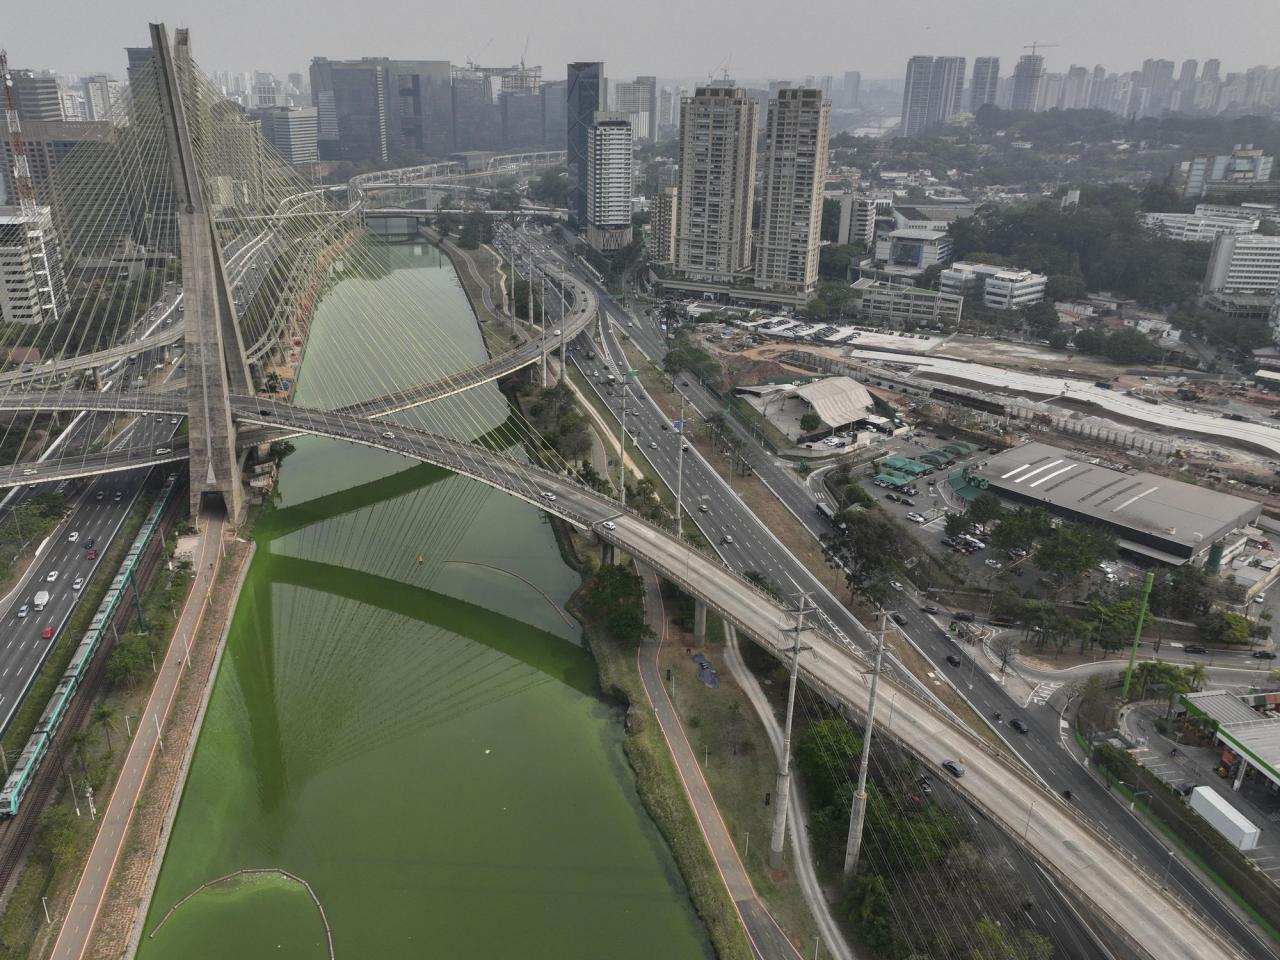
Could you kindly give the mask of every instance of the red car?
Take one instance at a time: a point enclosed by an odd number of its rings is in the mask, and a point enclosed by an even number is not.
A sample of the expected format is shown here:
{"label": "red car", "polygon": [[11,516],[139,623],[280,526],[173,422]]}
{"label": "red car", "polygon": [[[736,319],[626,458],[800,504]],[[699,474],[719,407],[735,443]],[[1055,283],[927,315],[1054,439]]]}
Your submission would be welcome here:
{"label": "red car", "polygon": [[87,559],[91,561],[95,560],[97,556],[96,549],[89,549],[87,552]]}
{"label": "red car", "polygon": [[54,634],[54,627],[50,625],[44,628],[42,632],[42,639],[49,640],[53,638]]}

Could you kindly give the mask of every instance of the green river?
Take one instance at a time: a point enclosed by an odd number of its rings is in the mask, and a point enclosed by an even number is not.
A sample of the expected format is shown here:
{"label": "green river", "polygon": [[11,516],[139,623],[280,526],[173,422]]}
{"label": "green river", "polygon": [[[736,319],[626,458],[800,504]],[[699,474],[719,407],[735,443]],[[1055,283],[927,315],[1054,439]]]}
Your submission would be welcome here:
{"label": "green river", "polygon": [[[665,844],[640,805],[622,752],[620,712],[602,699],[579,631],[561,612],[576,583],[541,512],[472,481],[376,451],[313,438],[299,440],[280,473],[277,505],[256,526],[257,553],[242,593],[137,955],[145,960],[323,960],[328,954],[324,925],[306,881],[324,909],[338,958],[704,958],[711,952]],[[318,309],[296,398],[304,405],[336,405],[454,370],[485,356],[476,323],[450,264],[428,245],[375,248],[384,272],[340,280]],[[478,437],[508,416],[504,400],[492,385],[402,418],[438,429],[446,419],[458,434]],[[171,913],[169,909],[202,885],[245,869],[268,870],[209,885]],[[376,324],[367,314],[378,293]]]}

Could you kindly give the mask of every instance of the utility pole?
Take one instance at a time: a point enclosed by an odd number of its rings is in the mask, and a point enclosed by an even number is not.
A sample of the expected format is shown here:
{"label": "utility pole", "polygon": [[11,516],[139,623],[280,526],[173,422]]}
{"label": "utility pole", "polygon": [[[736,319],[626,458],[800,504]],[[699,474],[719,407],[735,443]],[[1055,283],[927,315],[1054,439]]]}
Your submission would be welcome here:
{"label": "utility pole", "polygon": [[870,689],[863,748],[857,784],[851,810],[850,824],[843,868],[845,878],[852,876],[856,868],[860,853],[866,803],[866,783],[869,766],[877,691],[887,627],[886,615],[882,612],[876,652]]}
{"label": "utility pole", "polygon": [[541,276],[541,297],[540,304],[542,327],[541,331],[542,341],[541,375],[542,387],[546,388],[548,384],[547,368],[548,364],[547,347],[547,330],[546,301],[545,297],[546,289],[545,272]]}
{"label": "utility pole", "polygon": [[1147,572],[1145,579],[1141,602],[1127,669],[1120,699],[1122,703],[1127,698],[1135,665],[1137,651],[1141,636],[1148,607],[1149,594],[1153,586],[1154,576],[1153,572]]}
{"label": "utility pole", "polygon": [[625,427],[626,405],[628,390],[624,373],[619,421],[619,503],[625,510],[626,504],[625,481],[625,444],[626,434]]}
{"label": "utility pole", "polygon": [[685,414],[685,398],[681,392],[681,406],[679,426],[676,432],[678,440],[678,463],[677,478],[676,527],[677,537],[682,540],[682,479],[683,455],[685,444],[684,436]]}
{"label": "utility pole", "polygon": [[787,818],[789,807],[791,748],[791,735],[798,675],[798,658],[800,653],[813,648],[800,644],[800,635],[805,625],[805,618],[812,608],[808,606],[809,594],[801,592],[793,635],[793,643],[790,653],[790,673],[782,755],[776,781],[775,794],[775,805],[770,846],[769,862],[772,868],[779,869],[783,864]]}

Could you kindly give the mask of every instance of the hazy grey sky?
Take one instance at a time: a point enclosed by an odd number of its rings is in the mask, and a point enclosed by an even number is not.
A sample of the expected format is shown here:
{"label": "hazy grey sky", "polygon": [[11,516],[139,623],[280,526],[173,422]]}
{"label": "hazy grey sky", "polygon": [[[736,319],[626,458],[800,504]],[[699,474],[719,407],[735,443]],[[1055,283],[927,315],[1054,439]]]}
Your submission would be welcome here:
{"label": "hazy grey sky", "polygon": [[999,55],[1005,73],[1032,39],[1060,44],[1044,51],[1049,70],[1065,70],[1070,63],[1130,70],[1147,57],[1221,59],[1224,71],[1280,62],[1280,1],[1243,0],[1220,12],[1207,0],[624,0],[450,0],[92,0],[47,0],[20,4],[21,16],[0,17],[0,43],[7,47],[12,64],[77,72],[105,70],[124,76],[124,46],[145,44],[150,19],[191,28],[196,59],[207,69],[304,70],[312,57],[386,56],[500,64],[517,61],[528,39],[528,63],[544,65],[544,76],[559,78],[568,60],[605,60],[610,77],[649,73],[672,77],[697,77],[719,72],[725,64],[737,79],[802,77],[860,69],[865,76],[899,76],[911,54]]}

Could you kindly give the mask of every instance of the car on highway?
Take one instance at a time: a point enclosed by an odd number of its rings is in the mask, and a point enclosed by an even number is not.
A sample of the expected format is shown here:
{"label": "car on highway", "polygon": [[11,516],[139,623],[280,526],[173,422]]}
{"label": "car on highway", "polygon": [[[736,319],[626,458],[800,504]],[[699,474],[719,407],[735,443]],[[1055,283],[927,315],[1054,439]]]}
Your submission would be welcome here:
{"label": "car on highway", "polygon": [[957,778],[963,777],[965,771],[963,766],[958,761],[951,759],[947,759],[941,762],[941,767],[954,777]]}
{"label": "car on highway", "polygon": [[29,612],[29,608],[28,604],[22,604],[17,611],[17,619],[23,619],[27,617]]}
{"label": "car on highway", "polygon": [[721,538],[721,543],[727,545],[731,545],[734,543],[734,539],[731,534],[726,534]]}
{"label": "car on highway", "polygon": [[1029,728],[1025,722],[1019,718],[1014,718],[1010,720],[1010,726],[1018,732],[1025,735],[1029,732]]}
{"label": "car on highway", "polygon": [[894,623],[901,627],[906,625],[907,622],[905,617],[900,613],[894,612],[890,614],[890,616]]}
{"label": "car on highway", "polygon": [[698,511],[705,513],[709,512],[709,508],[708,504],[704,503],[700,503],[698,506]]}
{"label": "car on highway", "polygon": [[544,499],[550,502],[554,502],[558,499],[555,493],[548,491],[544,491],[541,495]]}
{"label": "car on highway", "polygon": [[1256,659],[1264,659],[1268,660],[1275,659],[1277,655],[1275,652],[1267,650],[1257,650],[1252,652],[1251,656]]}
{"label": "car on highway", "polygon": [[955,654],[948,654],[946,658],[947,662],[952,666],[959,667],[962,663],[961,657]]}
{"label": "car on highway", "polygon": [[172,453],[172,449],[167,447],[157,447],[155,450],[155,455],[166,455]]}
{"label": "car on highway", "polygon": [[385,431],[381,434],[381,438],[391,440],[395,439],[395,434],[390,431]]}
{"label": "car on highway", "polygon": [[113,502],[120,502],[123,496],[122,491],[116,490],[113,497]]}
{"label": "car on highway", "polygon": [[940,612],[939,608],[931,604],[920,607],[925,614],[936,615]]}
{"label": "car on highway", "polygon": [[52,570],[47,574],[46,578],[46,582],[52,583],[57,581],[60,572],[56,570]]}
{"label": "car on highway", "polygon": [[105,497],[105,491],[99,490],[96,494],[95,500],[99,501],[103,501]]}
{"label": "car on highway", "polygon": [[175,425],[179,424],[179,418],[175,416],[170,418],[170,424]]}
{"label": "car on highway", "polygon": [[78,541],[79,537],[78,531],[70,531],[67,536],[67,543],[74,543]]}
{"label": "car on highway", "polygon": [[655,450],[658,448],[658,444],[654,441],[650,441],[649,448]]}
{"label": "car on highway", "polygon": [[1199,644],[1188,644],[1183,647],[1185,653],[1190,654],[1205,654],[1208,652],[1206,646]]}
{"label": "car on highway", "polygon": [[85,549],[92,548],[96,545],[96,540],[92,537],[88,537],[84,542]]}
{"label": "car on highway", "polygon": [[53,638],[55,631],[53,625],[46,625],[42,631],[41,638],[45,640],[49,640]]}
{"label": "car on highway", "polygon": [[91,548],[87,551],[86,558],[91,561],[96,560],[97,556],[96,549]]}
{"label": "car on highway", "polygon": [[608,530],[616,530],[616,523],[609,520],[604,520],[601,525],[604,528]]}
{"label": "car on highway", "polygon": [[82,589],[84,582],[84,577],[77,577],[73,582],[72,587],[73,591],[79,591]]}

